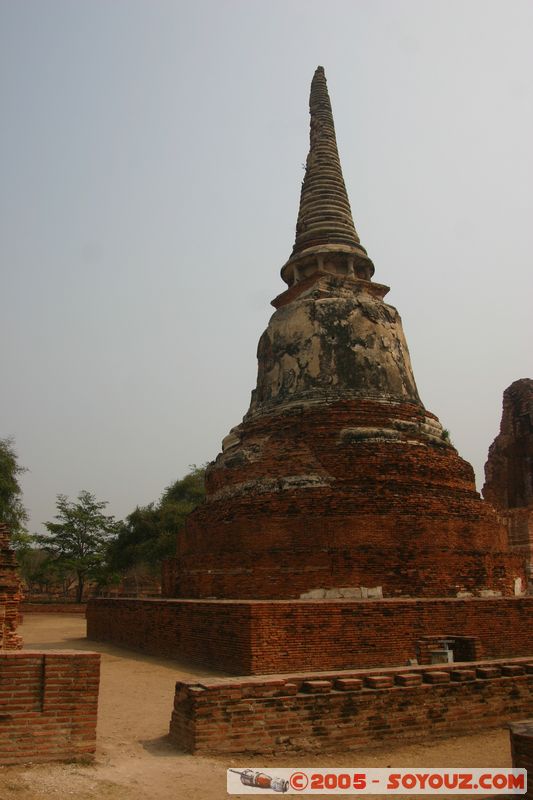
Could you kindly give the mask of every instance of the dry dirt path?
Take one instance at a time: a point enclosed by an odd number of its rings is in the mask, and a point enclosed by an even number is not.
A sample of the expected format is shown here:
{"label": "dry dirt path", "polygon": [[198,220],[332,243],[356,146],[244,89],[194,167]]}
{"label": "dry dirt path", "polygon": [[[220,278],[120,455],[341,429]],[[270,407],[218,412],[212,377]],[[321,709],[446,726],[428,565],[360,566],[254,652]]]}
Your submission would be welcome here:
{"label": "dry dirt path", "polygon": [[[25,646],[34,649],[61,649],[98,650],[102,655],[99,707],[97,760],[94,765],[60,764],[0,768],[0,800],[104,800],[218,800],[226,797],[226,770],[228,766],[242,765],[244,759],[204,758],[184,754],[175,750],[166,738],[172,705],[174,681],[216,673],[167,660],[137,654],[117,647],[85,640],[85,621],[77,615],[49,614],[27,614],[22,629]],[[511,767],[508,731],[502,729],[475,736],[459,737],[428,744],[391,747],[342,754],[252,759],[251,767],[283,766],[418,767]]]}

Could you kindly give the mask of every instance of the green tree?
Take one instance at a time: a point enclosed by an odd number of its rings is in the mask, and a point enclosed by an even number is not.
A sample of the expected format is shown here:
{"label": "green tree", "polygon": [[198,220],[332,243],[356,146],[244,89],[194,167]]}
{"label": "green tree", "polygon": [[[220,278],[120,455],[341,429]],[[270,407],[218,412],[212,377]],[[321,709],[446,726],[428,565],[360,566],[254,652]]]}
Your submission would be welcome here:
{"label": "green tree", "polygon": [[56,522],[44,523],[50,535],[36,537],[41,545],[51,556],[58,575],[66,575],[69,571],[75,574],[77,583],[76,602],[82,602],[84,590],[87,579],[99,580],[106,568],[106,558],[110,540],[117,532],[117,524],[112,516],[103,513],[107,505],[106,501],[97,501],[95,495],[83,489],[77,497],[77,502],[70,502],[66,495],[58,495],[56,505],[57,509]]}
{"label": "green tree", "polygon": [[205,493],[204,482],[205,468],[193,466],[189,473],[166,488],[157,504],[151,503],[143,507],[136,507],[121,525],[118,536],[111,545],[109,557],[111,568],[121,572],[129,571],[135,568],[141,568],[155,574],[159,574],[162,560],[174,554],[176,546],[176,535],[183,526],[189,513],[204,500]]}
{"label": "green tree", "polygon": [[22,491],[17,477],[27,470],[18,464],[17,455],[14,449],[13,438],[0,439],[0,521],[8,524],[15,540],[19,537],[24,538],[25,530],[25,523],[28,517],[21,500]]}

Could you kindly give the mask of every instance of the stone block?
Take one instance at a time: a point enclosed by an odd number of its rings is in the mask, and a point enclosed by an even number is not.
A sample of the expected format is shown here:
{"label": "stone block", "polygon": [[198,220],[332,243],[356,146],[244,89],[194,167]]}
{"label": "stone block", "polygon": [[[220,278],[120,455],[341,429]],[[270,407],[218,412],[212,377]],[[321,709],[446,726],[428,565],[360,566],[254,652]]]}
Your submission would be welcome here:
{"label": "stone block", "polygon": [[502,673],[500,667],[486,666],[481,666],[476,669],[476,673],[478,678],[483,679],[491,679],[500,677]]}
{"label": "stone block", "polygon": [[462,669],[460,670],[452,670],[451,675],[451,680],[455,682],[461,682],[474,681],[476,678],[476,670]]}
{"label": "stone block", "polygon": [[422,682],[422,675],[419,673],[400,673],[395,676],[395,681],[397,685],[407,687],[420,685]]}
{"label": "stone block", "polygon": [[322,589],[316,589],[309,591],[300,595],[300,599],[323,599],[326,594],[326,590]]}
{"label": "stone block", "polygon": [[298,685],[294,683],[289,682],[284,685],[280,691],[280,694],[286,695],[290,696],[298,694]]}
{"label": "stone block", "polygon": [[516,664],[514,665],[503,665],[501,669],[502,669],[502,676],[512,676],[523,675],[526,673],[525,666]]}
{"label": "stone block", "polygon": [[361,587],[341,587],[339,590],[341,597],[346,598],[360,599],[362,596],[362,592]]}
{"label": "stone block", "polygon": [[363,687],[363,682],[361,679],[353,678],[340,678],[335,681],[334,688],[339,691],[360,691]]}
{"label": "stone block", "polygon": [[442,684],[451,682],[451,677],[450,672],[444,671],[438,671],[428,671],[423,673],[423,679],[425,683],[432,684]]}
{"label": "stone block", "polygon": [[331,690],[332,686],[332,682],[327,680],[309,680],[303,682],[302,687],[303,692],[316,694],[321,693],[327,693]]}

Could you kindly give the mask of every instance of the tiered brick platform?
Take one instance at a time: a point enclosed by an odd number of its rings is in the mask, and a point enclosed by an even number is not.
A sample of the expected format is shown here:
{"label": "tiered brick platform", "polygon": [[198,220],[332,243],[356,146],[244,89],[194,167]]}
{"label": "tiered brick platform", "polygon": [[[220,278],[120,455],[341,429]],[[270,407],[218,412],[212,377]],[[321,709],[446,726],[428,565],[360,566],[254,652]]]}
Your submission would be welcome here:
{"label": "tiered brick platform", "polygon": [[428,414],[415,405],[358,400],[287,409],[277,415],[250,419],[241,427],[239,444],[221,454],[207,474],[207,501],[192,513],[178,539],[175,576],[166,576],[163,593],[172,597],[289,598],[319,588],[382,586],[385,596],[453,596],[462,591],[477,592],[485,588],[512,595],[516,579],[524,576],[523,557],[509,554],[505,531],[493,509],[476,493],[472,468],[444,441],[429,440],[424,431]]}
{"label": "tiered brick platform", "polygon": [[417,741],[469,732],[500,725],[503,719],[517,719],[533,711],[533,660],[516,659],[388,670],[283,675],[275,678],[219,679],[204,680],[200,683],[177,683],[174,708],[170,728],[171,738],[180,749],[196,753],[277,753],[341,748],[355,750],[392,740]]}
{"label": "tiered brick platform", "polygon": [[367,601],[333,600],[309,601],[230,601],[103,599],[89,601],[87,612],[87,634],[90,639],[110,642],[148,653],[172,658],[189,659],[196,663],[240,675],[286,672],[292,670],[328,670],[403,665],[409,659],[420,658],[421,640],[425,637],[471,636],[476,638],[475,658],[516,657],[533,651],[533,597],[520,598],[383,600]]}

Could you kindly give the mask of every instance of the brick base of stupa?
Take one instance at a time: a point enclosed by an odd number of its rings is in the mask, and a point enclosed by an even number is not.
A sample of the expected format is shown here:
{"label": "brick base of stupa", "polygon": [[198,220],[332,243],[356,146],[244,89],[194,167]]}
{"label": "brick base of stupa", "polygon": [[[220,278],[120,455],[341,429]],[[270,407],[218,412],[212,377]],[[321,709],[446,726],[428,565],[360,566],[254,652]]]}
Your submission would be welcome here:
{"label": "brick base of stupa", "polygon": [[165,565],[162,594],[171,597],[266,599],[296,598],[313,590],[382,586],[383,597],[457,596],[460,592],[480,593],[489,590],[511,596],[526,585],[523,555],[510,552],[507,530],[491,506],[477,494],[472,468],[446,439],[437,418],[417,404],[354,399],[288,406],[266,414],[251,415],[236,429],[206,475],[206,501],[191,514],[177,538],[176,558]]}
{"label": "brick base of stupa", "polygon": [[450,640],[462,659],[467,638],[471,658],[519,657],[533,652],[533,597],[515,598],[428,598],[393,600],[277,600],[254,600],[98,599],[89,601],[87,611],[87,634],[89,639],[109,642],[150,654],[178,659],[240,675],[279,673],[300,670],[313,671],[359,669],[406,664],[410,659],[427,660],[428,641]]}

